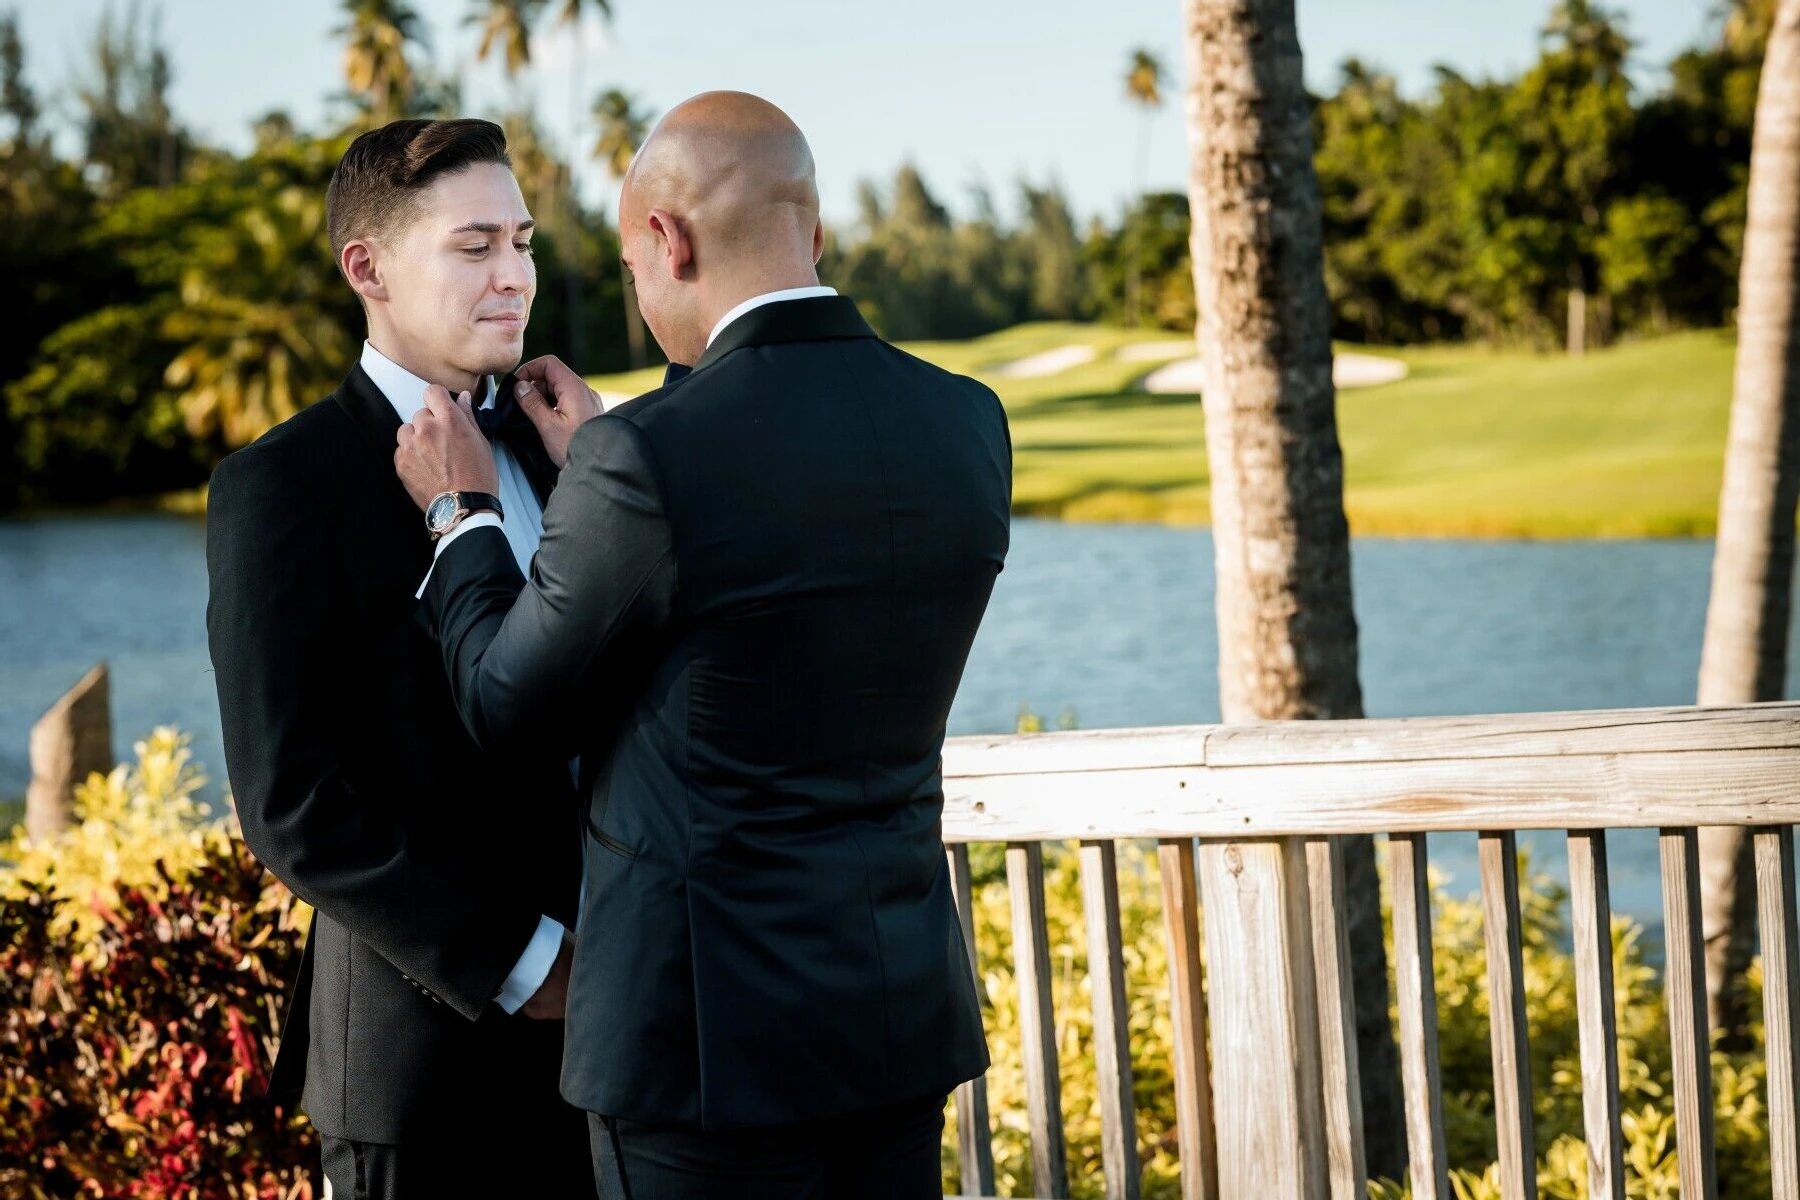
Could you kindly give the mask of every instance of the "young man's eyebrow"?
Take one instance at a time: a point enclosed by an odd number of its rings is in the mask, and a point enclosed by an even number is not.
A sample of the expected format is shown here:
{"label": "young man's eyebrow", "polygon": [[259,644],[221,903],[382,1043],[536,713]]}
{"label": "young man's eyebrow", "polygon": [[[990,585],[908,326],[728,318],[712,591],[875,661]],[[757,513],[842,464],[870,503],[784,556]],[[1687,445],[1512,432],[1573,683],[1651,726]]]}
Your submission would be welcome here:
{"label": "young man's eyebrow", "polygon": [[[503,227],[500,223],[486,222],[470,222],[448,231],[452,235],[471,232],[475,232],[492,235],[503,231]],[[531,230],[535,228],[535,220],[527,219],[517,225],[517,231],[522,232]]]}

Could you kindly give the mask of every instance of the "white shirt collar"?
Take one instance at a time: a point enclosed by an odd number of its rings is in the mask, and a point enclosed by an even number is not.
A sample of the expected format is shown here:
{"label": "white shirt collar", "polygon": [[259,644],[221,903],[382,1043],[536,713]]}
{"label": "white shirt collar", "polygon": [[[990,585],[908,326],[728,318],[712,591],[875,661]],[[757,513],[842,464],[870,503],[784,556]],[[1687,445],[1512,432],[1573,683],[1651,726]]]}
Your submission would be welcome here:
{"label": "white shirt collar", "polygon": [[740,303],[724,315],[713,328],[707,342],[709,347],[726,327],[749,311],[770,303],[791,300],[838,295],[834,288],[825,286],[809,286],[774,291],[754,296]]}
{"label": "white shirt collar", "polygon": [[[362,368],[393,407],[402,422],[409,422],[424,405],[424,395],[430,384],[394,362],[365,340],[360,360]],[[493,376],[488,376],[486,395],[480,407],[489,407],[494,401],[497,383]]]}

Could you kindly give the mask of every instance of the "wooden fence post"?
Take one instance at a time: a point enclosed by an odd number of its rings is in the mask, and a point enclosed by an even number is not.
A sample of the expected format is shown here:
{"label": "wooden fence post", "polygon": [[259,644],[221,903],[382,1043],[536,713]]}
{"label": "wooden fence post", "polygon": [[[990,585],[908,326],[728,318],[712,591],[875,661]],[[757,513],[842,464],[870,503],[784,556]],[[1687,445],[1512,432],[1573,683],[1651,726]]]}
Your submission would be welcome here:
{"label": "wooden fence post", "polygon": [[1216,1095],[1231,1098],[1216,1108],[1220,1194],[1229,1197],[1281,1197],[1285,1200],[1325,1200],[1330,1195],[1320,1038],[1306,849],[1301,838],[1201,842],[1200,857],[1209,998],[1215,1044],[1222,1048],[1213,1063]]}
{"label": "wooden fence post", "polygon": [[113,767],[108,667],[100,662],[46,712],[31,730],[29,748],[32,776],[26,798],[25,823],[28,838],[37,842],[53,836],[68,826],[75,787],[95,771],[105,773]]}

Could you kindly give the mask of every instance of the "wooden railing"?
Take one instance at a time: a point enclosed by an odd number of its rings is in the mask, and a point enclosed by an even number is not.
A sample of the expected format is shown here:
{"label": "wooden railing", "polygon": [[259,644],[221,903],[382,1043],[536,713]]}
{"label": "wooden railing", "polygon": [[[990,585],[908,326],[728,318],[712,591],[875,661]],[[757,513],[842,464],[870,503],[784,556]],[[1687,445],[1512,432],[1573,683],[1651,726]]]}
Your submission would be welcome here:
{"label": "wooden railing", "polygon": [[[1108,1200],[1135,1200],[1140,1191],[1114,842],[1156,838],[1167,936],[1182,1200],[1364,1200],[1366,1192],[1340,834],[1387,834],[1402,1075],[1413,1197],[1449,1200],[1427,873],[1430,833],[1477,832],[1486,937],[1500,1184],[1508,1200],[1537,1195],[1515,837],[1519,829],[1567,830],[1589,1195],[1597,1200],[1625,1198],[1606,848],[1609,829],[1660,829],[1668,1000],[1682,1197],[1716,1198],[1710,1064],[1698,891],[1697,826],[1753,825],[1763,963],[1768,1115],[1774,1198],[1800,1200],[1800,1121],[1795,1100],[1800,961],[1793,826],[1800,821],[1800,704],[1725,709],[1666,709],[1462,718],[1254,724],[953,739],[945,748],[945,840],[966,934],[972,932],[968,842],[1005,843],[1034,1185],[1043,1198],[1069,1194],[1044,897],[1043,843],[1079,843]],[[975,1080],[955,1095],[963,1192],[993,1196],[994,1170],[985,1081]],[[1208,978],[1200,978],[1203,920]]]}

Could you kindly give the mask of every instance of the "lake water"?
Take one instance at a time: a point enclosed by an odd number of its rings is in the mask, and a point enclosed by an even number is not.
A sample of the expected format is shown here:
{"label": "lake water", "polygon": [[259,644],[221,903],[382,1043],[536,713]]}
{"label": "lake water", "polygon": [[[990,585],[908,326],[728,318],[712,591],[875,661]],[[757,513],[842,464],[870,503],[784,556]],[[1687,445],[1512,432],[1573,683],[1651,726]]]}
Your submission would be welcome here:
{"label": "lake water", "polygon": [[[1354,548],[1356,604],[1362,632],[1362,680],[1371,717],[1684,704],[1694,699],[1712,544],[1701,541],[1558,543],[1359,539]],[[1218,719],[1211,540],[1207,531],[1022,520],[950,721],[952,734],[1011,730],[1024,703],[1052,724],[1068,708],[1083,728],[1205,722]],[[215,699],[205,643],[203,528],[198,520],[158,515],[32,518],[0,522],[0,797],[22,795],[28,780],[27,732],[39,714],[98,659],[111,662],[118,753],[156,724],[175,724],[194,733],[197,757],[216,779],[224,778]],[[1657,925],[1660,906],[1654,833],[1615,837],[1612,861],[1615,908]],[[1460,890],[1475,883],[1473,838],[1434,838],[1433,861],[1451,872]],[[1554,876],[1565,872],[1562,838],[1527,834],[1536,861]]]}

